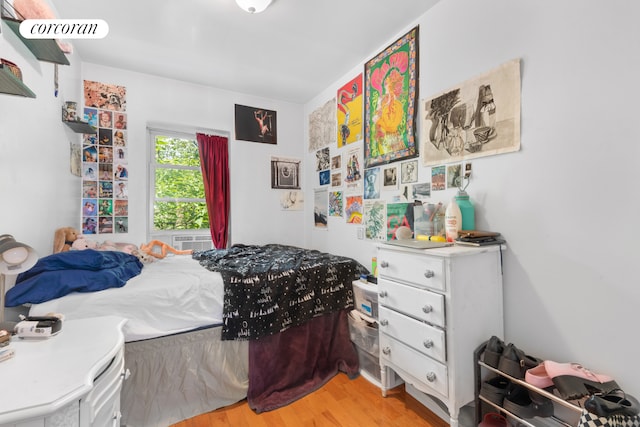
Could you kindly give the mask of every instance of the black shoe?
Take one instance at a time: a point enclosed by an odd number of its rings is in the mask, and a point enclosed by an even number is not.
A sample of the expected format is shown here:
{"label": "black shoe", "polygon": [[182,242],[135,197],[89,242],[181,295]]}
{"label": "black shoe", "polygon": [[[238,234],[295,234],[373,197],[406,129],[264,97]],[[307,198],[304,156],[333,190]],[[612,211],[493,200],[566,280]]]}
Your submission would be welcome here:
{"label": "black shoe", "polygon": [[554,415],[554,408],[551,400],[536,394],[534,399],[531,398],[530,393],[525,387],[512,383],[507,387],[503,403],[503,408],[519,418],[548,417]]}
{"label": "black shoe", "polygon": [[517,379],[524,379],[527,370],[535,367],[544,361],[543,360],[525,354],[524,352],[511,343],[508,343],[499,359],[498,366],[499,370]]}
{"label": "black shoe", "polygon": [[504,350],[505,345],[503,341],[496,336],[492,336],[487,343],[484,353],[484,363],[494,368],[498,367],[499,360]]}
{"label": "black shoe", "polygon": [[640,413],[640,403],[633,396],[625,394],[622,390],[618,389],[602,394],[599,393],[591,395],[584,403],[584,408],[590,412],[602,417],[609,417],[613,415],[635,416]]}
{"label": "black shoe", "polygon": [[498,406],[502,406],[507,386],[511,383],[504,377],[500,376],[496,376],[492,378],[483,382],[481,386],[480,395],[490,401],[498,405]]}

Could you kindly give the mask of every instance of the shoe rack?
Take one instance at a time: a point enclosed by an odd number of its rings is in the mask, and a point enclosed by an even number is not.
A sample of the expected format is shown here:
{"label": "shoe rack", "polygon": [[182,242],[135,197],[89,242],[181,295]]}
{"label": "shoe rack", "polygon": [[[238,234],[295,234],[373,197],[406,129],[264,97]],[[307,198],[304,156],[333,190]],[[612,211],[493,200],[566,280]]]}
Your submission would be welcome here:
{"label": "shoe rack", "polygon": [[[484,412],[496,412],[505,416],[510,424],[515,427],[525,426],[530,427],[553,426],[576,427],[579,423],[579,419],[583,409],[579,405],[579,401],[568,401],[546,390],[534,386],[521,379],[513,377],[483,362],[483,354],[486,346],[486,342],[479,346],[474,353],[475,367],[475,385],[476,395],[475,399],[476,421],[476,425],[479,425],[482,420]],[[544,398],[550,399],[554,407],[554,414],[550,417],[543,418],[539,417],[523,419],[507,410],[503,407],[484,397],[481,393],[481,388],[483,381],[497,375],[499,375],[515,384],[524,387],[531,393],[535,393]]]}

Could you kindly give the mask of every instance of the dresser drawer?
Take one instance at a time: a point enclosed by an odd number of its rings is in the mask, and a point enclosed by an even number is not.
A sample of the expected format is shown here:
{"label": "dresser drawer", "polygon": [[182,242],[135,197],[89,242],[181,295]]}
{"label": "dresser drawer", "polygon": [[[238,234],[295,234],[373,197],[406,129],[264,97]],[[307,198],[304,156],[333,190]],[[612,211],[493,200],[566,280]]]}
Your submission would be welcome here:
{"label": "dresser drawer", "polygon": [[390,337],[383,332],[380,336],[381,359],[384,361],[383,365],[390,364],[393,369],[393,365],[399,367],[428,387],[433,389],[443,396],[448,398],[448,375],[446,365],[442,364]]}
{"label": "dresser drawer", "polygon": [[100,425],[106,419],[111,420],[114,415],[112,409],[117,407],[119,410],[120,400],[120,392],[122,385],[124,369],[124,349],[122,348],[99,374],[94,381],[94,386],[90,393],[83,400],[81,408],[81,418],[89,425]]}
{"label": "dresser drawer", "polygon": [[445,332],[441,329],[408,317],[387,308],[381,306],[379,321],[379,331],[387,334],[425,354],[441,362],[446,362],[446,351]]}
{"label": "dresser drawer", "polygon": [[445,296],[440,294],[423,289],[401,284],[381,278],[378,282],[379,294],[379,304],[393,309],[409,315],[418,319],[441,327],[445,327]]}
{"label": "dresser drawer", "polygon": [[378,266],[379,276],[388,278],[411,284],[420,287],[424,287],[442,291],[446,289],[444,262],[443,258],[406,252],[400,252],[392,250],[379,249],[378,254]]}

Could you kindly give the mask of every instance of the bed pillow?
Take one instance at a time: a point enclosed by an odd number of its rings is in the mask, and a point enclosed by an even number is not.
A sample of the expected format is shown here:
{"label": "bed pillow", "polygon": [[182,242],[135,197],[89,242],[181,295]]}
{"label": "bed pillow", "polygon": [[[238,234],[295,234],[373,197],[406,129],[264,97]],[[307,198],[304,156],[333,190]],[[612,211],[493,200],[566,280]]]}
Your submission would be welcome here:
{"label": "bed pillow", "polygon": [[92,292],[111,288],[124,286],[129,279],[140,274],[143,266],[137,257],[126,253],[115,251],[105,251],[86,250],[82,251],[70,251],[54,254],[40,259],[33,268],[17,277],[16,285],[6,293],[6,306],[11,307],[29,303],[35,304],[44,302],[67,295],[72,292]]}

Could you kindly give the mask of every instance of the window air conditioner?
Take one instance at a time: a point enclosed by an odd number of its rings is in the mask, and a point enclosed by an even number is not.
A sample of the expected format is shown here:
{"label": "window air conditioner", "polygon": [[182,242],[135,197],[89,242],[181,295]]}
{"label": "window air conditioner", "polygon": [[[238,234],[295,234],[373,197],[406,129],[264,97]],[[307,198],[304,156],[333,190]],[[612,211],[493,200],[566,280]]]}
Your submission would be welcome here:
{"label": "window air conditioner", "polygon": [[210,236],[206,235],[178,235],[172,237],[172,245],[175,249],[180,250],[186,250],[201,251],[213,249],[213,244]]}

